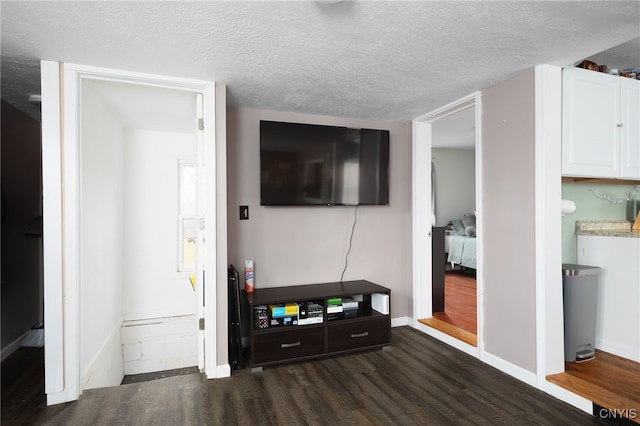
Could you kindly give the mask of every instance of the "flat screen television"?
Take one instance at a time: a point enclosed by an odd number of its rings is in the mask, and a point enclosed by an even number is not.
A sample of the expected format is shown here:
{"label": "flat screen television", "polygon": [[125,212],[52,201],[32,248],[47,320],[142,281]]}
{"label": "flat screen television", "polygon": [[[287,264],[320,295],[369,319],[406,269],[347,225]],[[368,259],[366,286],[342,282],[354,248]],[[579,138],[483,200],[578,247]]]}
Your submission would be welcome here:
{"label": "flat screen television", "polygon": [[261,206],[322,205],[326,206],[341,205],[389,205],[389,130],[381,130],[269,121],[260,121],[260,178]]}

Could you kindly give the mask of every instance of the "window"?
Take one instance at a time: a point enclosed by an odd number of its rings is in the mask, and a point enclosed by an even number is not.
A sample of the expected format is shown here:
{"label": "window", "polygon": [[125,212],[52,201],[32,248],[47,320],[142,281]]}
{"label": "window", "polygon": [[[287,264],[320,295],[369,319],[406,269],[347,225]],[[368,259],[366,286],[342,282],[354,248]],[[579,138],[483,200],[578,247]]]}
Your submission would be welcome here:
{"label": "window", "polygon": [[178,226],[178,253],[179,257],[178,262],[178,271],[194,271],[196,264],[196,249],[197,227],[196,207],[197,197],[196,179],[197,179],[195,163],[181,160],[179,163],[179,191]]}

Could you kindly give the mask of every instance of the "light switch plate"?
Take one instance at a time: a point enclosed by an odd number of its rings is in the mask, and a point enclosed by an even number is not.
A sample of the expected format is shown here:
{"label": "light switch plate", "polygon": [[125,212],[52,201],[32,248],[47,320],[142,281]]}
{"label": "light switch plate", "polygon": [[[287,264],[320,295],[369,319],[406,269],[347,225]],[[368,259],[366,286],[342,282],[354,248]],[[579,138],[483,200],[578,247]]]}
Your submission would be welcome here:
{"label": "light switch plate", "polygon": [[240,207],[239,205],[239,214],[240,220],[248,220],[249,218],[249,210],[248,206],[244,205],[245,206],[241,205]]}

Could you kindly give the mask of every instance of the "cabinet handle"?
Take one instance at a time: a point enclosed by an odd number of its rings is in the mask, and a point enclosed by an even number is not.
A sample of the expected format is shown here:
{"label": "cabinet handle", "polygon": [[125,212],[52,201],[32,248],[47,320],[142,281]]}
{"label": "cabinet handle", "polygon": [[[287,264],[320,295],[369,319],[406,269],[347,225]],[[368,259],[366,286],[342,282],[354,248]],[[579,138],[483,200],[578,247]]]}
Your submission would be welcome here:
{"label": "cabinet handle", "polygon": [[623,127],[623,123],[618,123],[617,126],[619,128]]}
{"label": "cabinet handle", "polygon": [[369,333],[367,332],[363,332],[361,333],[351,333],[351,337],[354,338],[367,337]]}
{"label": "cabinet handle", "polygon": [[296,347],[301,345],[301,342],[299,341],[291,343],[283,343],[281,344],[281,348],[289,348]]}

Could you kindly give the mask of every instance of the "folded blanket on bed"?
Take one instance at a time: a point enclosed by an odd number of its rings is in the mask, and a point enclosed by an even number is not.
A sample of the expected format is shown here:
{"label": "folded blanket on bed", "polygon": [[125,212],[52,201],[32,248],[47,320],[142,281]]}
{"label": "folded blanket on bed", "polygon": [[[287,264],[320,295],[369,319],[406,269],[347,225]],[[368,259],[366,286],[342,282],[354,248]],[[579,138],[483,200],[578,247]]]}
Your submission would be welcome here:
{"label": "folded blanket on bed", "polygon": [[450,239],[448,261],[466,267],[476,269],[476,238],[472,237],[458,236],[454,236]]}

